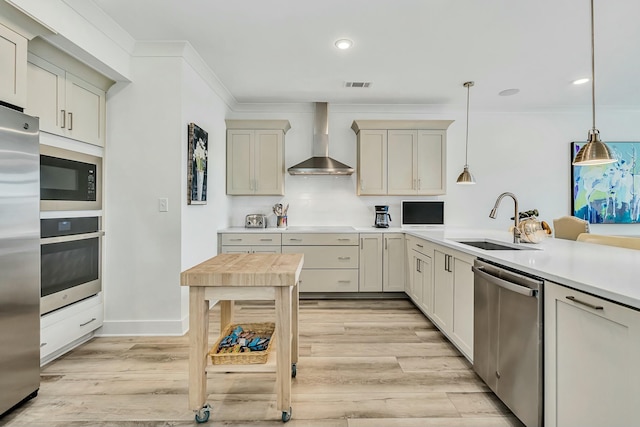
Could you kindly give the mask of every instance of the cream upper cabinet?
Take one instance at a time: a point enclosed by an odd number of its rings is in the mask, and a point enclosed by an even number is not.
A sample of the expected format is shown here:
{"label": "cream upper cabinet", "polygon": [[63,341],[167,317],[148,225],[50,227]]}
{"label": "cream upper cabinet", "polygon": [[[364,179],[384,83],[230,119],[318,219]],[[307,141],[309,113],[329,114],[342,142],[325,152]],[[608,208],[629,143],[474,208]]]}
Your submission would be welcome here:
{"label": "cream upper cabinet", "polygon": [[638,405],[640,388],[640,312],[624,306],[547,281],[544,286],[544,309],[545,423],[548,427],[629,426],[640,426],[640,411]]}
{"label": "cream upper cabinet", "polygon": [[446,193],[445,166],[445,148],[444,144],[445,136],[444,131],[406,130],[388,130],[388,137],[388,189],[388,194],[395,195],[438,195]]}
{"label": "cream upper cabinet", "polygon": [[0,101],[20,107],[25,107],[27,100],[27,39],[21,35],[0,24],[0,77]]}
{"label": "cream upper cabinet", "polygon": [[51,48],[43,47],[41,42],[33,45],[34,50],[46,57],[46,59],[30,51],[28,55],[27,73],[26,74],[28,83],[26,113],[40,118],[40,130],[99,146],[105,146],[106,110],[106,91],[113,82],[60,53],[56,52]]}
{"label": "cream upper cabinet", "polygon": [[416,190],[416,161],[415,154],[417,146],[417,131],[411,130],[388,130],[388,147],[392,147],[388,150],[388,173],[387,178],[388,194],[395,195],[415,194]]}
{"label": "cream upper cabinet", "polygon": [[441,195],[446,193],[446,130],[453,121],[439,120],[355,120],[351,127],[358,136],[358,195]]}
{"label": "cream upper cabinet", "polygon": [[445,142],[446,136],[444,131],[438,131],[418,130],[417,137],[415,157],[416,185],[416,194],[421,195],[437,195],[446,193],[446,179],[445,175],[446,169],[446,155]]}
{"label": "cream upper cabinet", "polygon": [[227,195],[284,195],[284,136],[290,127],[289,121],[284,120],[227,120]]}
{"label": "cream upper cabinet", "polygon": [[387,130],[361,130],[358,135],[358,162],[357,167],[359,180],[358,181],[358,195],[387,195]]}

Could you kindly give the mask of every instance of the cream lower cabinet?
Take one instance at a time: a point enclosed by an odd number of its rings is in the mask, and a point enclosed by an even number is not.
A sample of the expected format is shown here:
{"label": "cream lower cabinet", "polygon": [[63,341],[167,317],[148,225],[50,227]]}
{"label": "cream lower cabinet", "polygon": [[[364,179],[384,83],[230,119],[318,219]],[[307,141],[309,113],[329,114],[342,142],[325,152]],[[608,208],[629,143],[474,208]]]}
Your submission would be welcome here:
{"label": "cream lower cabinet", "polygon": [[433,311],[432,301],[433,299],[433,250],[430,244],[423,240],[410,236],[406,238],[407,246],[407,264],[408,286],[407,293],[415,304],[429,317]]}
{"label": "cream lower cabinet", "polygon": [[226,194],[231,195],[284,195],[284,135],[291,125],[285,120],[227,120],[227,164]]}
{"label": "cream lower cabinet", "polygon": [[304,253],[304,263],[300,278],[299,287],[300,292],[316,292],[321,293],[344,292],[359,292],[359,235],[355,233],[284,233],[282,239],[282,253]]}
{"label": "cream lower cabinet", "polygon": [[28,91],[26,113],[40,118],[40,130],[100,146],[105,145],[106,97],[105,91],[58,66],[51,63],[29,52],[29,60],[27,69]]}
{"label": "cream lower cabinet", "polygon": [[360,238],[360,279],[359,292],[405,292],[406,269],[405,238],[402,233],[361,233]]}
{"label": "cream lower cabinet", "polygon": [[383,288],[383,238],[382,233],[373,233],[369,234],[360,234],[359,286],[359,292],[381,292]]}
{"label": "cream lower cabinet", "polygon": [[220,244],[219,253],[281,253],[281,233],[222,233],[219,238]]}
{"label": "cream lower cabinet", "polygon": [[103,309],[102,296],[99,294],[41,316],[41,334],[40,355],[41,365],[45,364],[91,338],[95,330],[103,325]]}
{"label": "cream lower cabinet", "polygon": [[474,279],[472,269],[474,258],[465,254],[435,244],[434,253],[433,308],[431,318],[438,328],[471,360],[473,356],[473,339]]}
{"label": "cream lower cabinet", "polygon": [[544,289],[545,396],[545,427],[639,426],[640,420],[640,312],[551,282],[546,282]]}
{"label": "cream lower cabinet", "polygon": [[23,108],[26,106],[27,98],[27,80],[26,76],[27,64],[27,46],[28,42],[26,38],[1,24],[0,25],[0,101]]}
{"label": "cream lower cabinet", "polygon": [[406,275],[405,235],[401,233],[383,233],[384,244],[383,251],[383,275],[382,292],[400,292],[404,291]]}

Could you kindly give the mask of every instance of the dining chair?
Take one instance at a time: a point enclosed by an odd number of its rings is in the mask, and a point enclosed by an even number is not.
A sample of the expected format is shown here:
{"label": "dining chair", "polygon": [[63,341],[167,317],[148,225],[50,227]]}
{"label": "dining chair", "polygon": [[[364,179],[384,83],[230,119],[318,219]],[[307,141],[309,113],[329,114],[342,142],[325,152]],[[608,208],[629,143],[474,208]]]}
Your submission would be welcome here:
{"label": "dining chair", "polygon": [[592,243],[604,245],[614,246],[632,249],[640,249],[640,238],[636,237],[624,236],[617,236],[603,235],[587,233],[581,233],[576,240],[582,242]]}
{"label": "dining chair", "polygon": [[576,240],[581,233],[590,233],[589,222],[585,220],[572,216],[562,216],[564,217],[557,218],[553,220],[554,228],[554,236],[557,238],[569,240]]}

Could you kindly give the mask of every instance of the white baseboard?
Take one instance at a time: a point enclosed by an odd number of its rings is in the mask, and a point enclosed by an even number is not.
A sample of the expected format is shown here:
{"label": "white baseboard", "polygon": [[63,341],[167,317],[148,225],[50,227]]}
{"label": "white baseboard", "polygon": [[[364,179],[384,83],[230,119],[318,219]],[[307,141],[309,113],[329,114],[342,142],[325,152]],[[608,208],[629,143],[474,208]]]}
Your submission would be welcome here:
{"label": "white baseboard", "polygon": [[[101,337],[112,336],[182,336],[187,331],[184,328],[184,319],[180,320],[148,320],[112,321],[104,320],[102,327],[95,335]],[[188,325],[188,315],[186,324]]]}
{"label": "white baseboard", "polygon": [[[189,329],[189,317],[187,313],[181,320],[166,320],[114,321],[104,320],[101,328],[96,331],[95,336],[99,337],[116,336],[183,336]],[[210,302],[210,309],[217,303],[217,299]]]}

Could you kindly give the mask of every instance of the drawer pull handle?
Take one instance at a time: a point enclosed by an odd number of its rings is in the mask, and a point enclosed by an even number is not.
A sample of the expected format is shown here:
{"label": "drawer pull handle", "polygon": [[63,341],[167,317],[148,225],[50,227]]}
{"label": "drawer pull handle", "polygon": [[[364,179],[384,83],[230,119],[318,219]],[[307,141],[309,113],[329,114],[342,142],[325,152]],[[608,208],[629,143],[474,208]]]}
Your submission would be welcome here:
{"label": "drawer pull handle", "polygon": [[237,238],[233,239],[228,239],[231,241],[240,241],[244,240],[240,238]]}
{"label": "drawer pull handle", "polygon": [[349,260],[352,258],[350,257],[338,257],[338,260],[343,260],[347,261],[345,260]]}
{"label": "drawer pull handle", "polygon": [[573,296],[566,296],[566,300],[567,299],[578,304],[580,304],[586,306],[595,310],[603,310],[604,308],[603,306],[597,305],[592,304],[578,299]]}
{"label": "drawer pull handle", "polygon": [[271,238],[268,239],[264,238],[265,239],[260,239],[260,241],[269,241],[269,242],[274,240]]}
{"label": "drawer pull handle", "polygon": [[344,284],[351,283],[351,281],[349,280],[339,280],[338,283]]}
{"label": "drawer pull handle", "polygon": [[421,248],[425,247],[423,245],[417,244],[416,245],[417,247]]}
{"label": "drawer pull handle", "polygon": [[336,240],[341,241],[351,241],[351,239],[347,238],[339,238]]}
{"label": "drawer pull handle", "polygon": [[45,342],[40,344],[40,348],[41,348],[47,345],[49,343]]}
{"label": "drawer pull handle", "polygon": [[302,239],[290,238],[289,237],[289,241],[302,241]]}
{"label": "drawer pull handle", "polygon": [[82,327],[97,320],[96,318],[92,318],[92,319],[84,323],[82,323],[81,322],[80,327]]}

